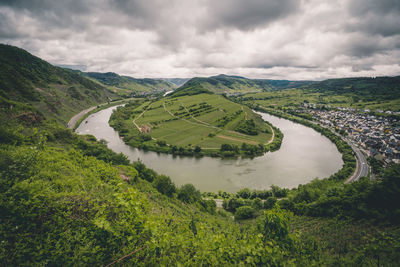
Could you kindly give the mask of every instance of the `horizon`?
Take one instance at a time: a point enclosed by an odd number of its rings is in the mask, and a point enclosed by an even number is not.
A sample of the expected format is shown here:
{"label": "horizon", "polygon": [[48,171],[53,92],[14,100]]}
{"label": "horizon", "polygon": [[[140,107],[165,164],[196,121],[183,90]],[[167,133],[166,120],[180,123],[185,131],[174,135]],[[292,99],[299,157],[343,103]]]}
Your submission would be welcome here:
{"label": "horizon", "polygon": [[111,72],[138,78],[207,77],[225,73],[230,76],[241,76],[253,79],[304,80],[319,81],[333,78],[400,76],[400,2],[393,0],[374,1],[370,0],[338,0],[327,3],[319,0],[308,0],[304,1],[284,0],[279,2],[256,0],[243,2],[239,0],[221,0],[216,3],[209,0],[190,1],[174,0],[168,3],[152,0],[144,2],[136,0],[75,0],[64,2],[16,0],[0,2],[0,42],[20,47],[54,65],[66,65],[81,68],[88,72]]}

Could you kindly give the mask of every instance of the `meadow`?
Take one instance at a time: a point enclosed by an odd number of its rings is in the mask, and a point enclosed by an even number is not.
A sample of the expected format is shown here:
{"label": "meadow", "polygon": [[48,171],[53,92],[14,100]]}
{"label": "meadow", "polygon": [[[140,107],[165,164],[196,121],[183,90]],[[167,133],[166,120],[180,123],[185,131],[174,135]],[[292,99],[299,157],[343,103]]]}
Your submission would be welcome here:
{"label": "meadow", "polygon": [[358,109],[363,109],[367,108],[371,110],[389,110],[396,111],[400,110],[400,98],[386,99],[378,97],[372,99],[350,93],[342,94],[336,94],[324,92],[318,92],[314,90],[302,89],[286,89],[286,90],[270,92],[262,92],[243,95],[238,97],[238,99],[247,103],[251,102],[266,107],[273,108],[279,106],[283,107],[294,106],[298,106],[304,103],[311,103],[327,105],[334,107],[348,107]]}
{"label": "meadow", "polygon": [[222,152],[227,156],[237,154],[251,154],[255,153],[259,154],[271,149],[271,145],[276,138],[278,142],[281,137],[281,133],[271,125],[264,121],[248,107],[229,101],[223,96],[211,94],[197,94],[163,98],[153,101],[149,101],[139,105],[122,107],[117,109],[110,119],[110,123],[124,138],[127,143],[134,146],[162,152],[190,152],[211,155]]}

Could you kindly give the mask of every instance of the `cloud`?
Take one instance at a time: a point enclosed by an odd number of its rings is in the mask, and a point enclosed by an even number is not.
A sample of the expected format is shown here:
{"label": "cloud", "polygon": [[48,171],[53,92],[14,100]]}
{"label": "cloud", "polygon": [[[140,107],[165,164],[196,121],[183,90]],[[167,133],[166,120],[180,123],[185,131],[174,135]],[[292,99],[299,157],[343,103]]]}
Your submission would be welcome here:
{"label": "cloud", "polygon": [[209,0],[207,7],[207,14],[210,18],[204,21],[204,23],[207,29],[214,29],[222,27],[234,28],[242,30],[252,30],[256,28],[264,26],[270,23],[285,17],[295,12],[299,7],[300,1],[294,0],[267,1],[263,0],[249,0],[245,1],[239,0],[219,0],[217,1]]}
{"label": "cloud", "polygon": [[85,65],[89,71],[110,71],[138,77],[184,77],[213,75],[223,73],[262,78],[301,79],[319,79],[337,76],[374,76],[382,74],[399,75],[400,43],[400,2],[396,0],[336,0],[332,1],[312,0],[247,0],[194,0],[190,1],[178,0],[67,0],[63,1],[41,0],[0,0],[0,42],[17,45],[54,64]]}

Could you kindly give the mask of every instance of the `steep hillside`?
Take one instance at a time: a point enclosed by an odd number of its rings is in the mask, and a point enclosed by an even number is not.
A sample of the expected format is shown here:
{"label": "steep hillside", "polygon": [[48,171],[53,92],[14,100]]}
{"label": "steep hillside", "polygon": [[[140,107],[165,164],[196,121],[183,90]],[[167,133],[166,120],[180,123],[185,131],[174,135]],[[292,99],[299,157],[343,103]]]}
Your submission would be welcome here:
{"label": "steep hillside", "polygon": [[393,77],[380,77],[372,78],[368,77],[348,78],[330,79],[319,82],[314,83],[306,86],[303,88],[315,90],[321,92],[340,95],[347,94],[351,94],[356,95],[361,97],[365,100],[373,100],[377,98],[377,97],[388,100],[398,98],[400,98],[400,76]]}
{"label": "steep hillside", "polygon": [[198,86],[211,91],[218,94],[227,94],[227,95],[248,93],[255,92],[271,91],[280,90],[288,88],[292,88],[309,84],[312,82],[306,81],[299,81],[279,80],[257,79],[249,79],[244,77],[236,76],[229,76],[221,74],[221,75],[204,78],[202,77],[197,77],[192,79],[185,83],[182,87],[191,87],[194,85],[198,85]]}
{"label": "steep hillside", "polygon": [[91,78],[96,80],[105,85],[111,87],[110,89],[114,90],[121,93],[130,94],[134,93],[139,94],[163,92],[175,89],[176,85],[168,81],[163,80],[159,79],[151,79],[147,78],[139,79],[127,76],[122,76],[112,72],[103,73],[93,72],[88,72],[83,74]]}
{"label": "steep hillside", "polygon": [[186,83],[186,82],[190,80],[190,78],[161,78],[161,80],[167,81],[172,83],[179,87],[180,86],[181,86]]}
{"label": "steep hillside", "polygon": [[26,105],[36,108],[39,113],[37,116],[43,116],[56,119],[65,124],[71,116],[81,110],[99,103],[106,102],[117,96],[104,87],[71,71],[62,68],[56,67],[32,55],[26,51],[16,47],[0,44],[0,106],[4,109],[11,109],[19,105],[13,104],[13,100],[22,102]]}

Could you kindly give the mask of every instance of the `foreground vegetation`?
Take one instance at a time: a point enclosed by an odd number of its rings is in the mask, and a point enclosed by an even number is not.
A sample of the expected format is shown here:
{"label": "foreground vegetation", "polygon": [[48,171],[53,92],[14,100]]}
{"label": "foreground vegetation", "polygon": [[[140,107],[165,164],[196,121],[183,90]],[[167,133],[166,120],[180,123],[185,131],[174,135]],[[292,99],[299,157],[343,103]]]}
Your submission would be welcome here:
{"label": "foreground vegetation", "polygon": [[0,211],[2,215],[0,219],[0,257],[2,265],[103,265],[117,261],[140,266],[181,264],[190,265],[236,265],[242,263],[253,265],[309,264],[317,260],[310,245],[289,230],[290,214],[277,208],[260,217],[256,224],[240,224],[234,221],[224,212],[215,210],[215,201],[202,199],[200,193],[191,184],[176,188],[169,178],[146,168],[141,162],[130,163],[123,154],[115,154],[90,136],[79,136],[53,122],[44,121],[32,127],[20,121],[10,121],[5,114],[2,118],[8,127],[0,130],[0,168],[1,184]]}
{"label": "foreground vegetation", "polygon": [[191,91],[178,91],[171,96],[154,101],[143,102],[136,102],[117,109],[110,118],[110,125],[117,130],[127,144],[144,149],[161,152],[182,155],[206,155],[228,157],[240,155],[247,156],[261,155],[265,152],[278,149],[282,139],[282,133],[277,129],[264,121],[247,107],[236,104],[221,96],[209,93],[203,93],[191,95]]}

